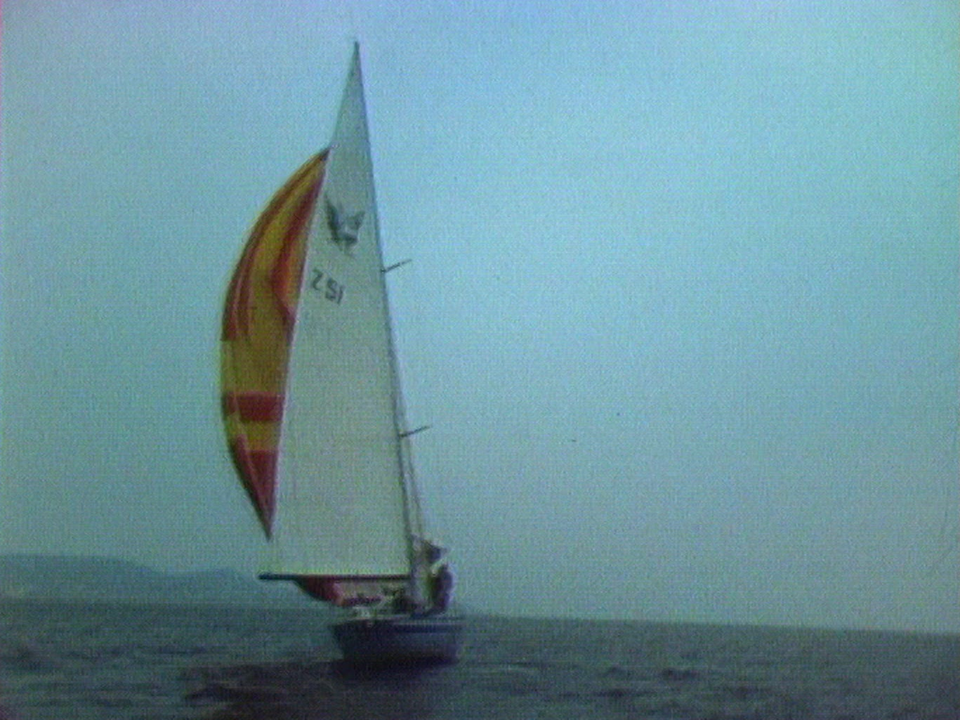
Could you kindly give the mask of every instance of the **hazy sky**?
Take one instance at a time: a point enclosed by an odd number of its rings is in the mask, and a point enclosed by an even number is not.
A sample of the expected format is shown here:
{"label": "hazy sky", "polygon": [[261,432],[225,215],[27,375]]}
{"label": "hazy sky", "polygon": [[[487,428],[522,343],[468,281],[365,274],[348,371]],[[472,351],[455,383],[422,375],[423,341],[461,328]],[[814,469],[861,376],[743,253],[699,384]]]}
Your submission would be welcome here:
{"label": "hazy sky", "polygon": [[219,421],[218,322],[227,280],[255,215],[289,174],[329,140],[354,36],[361,41],[386,262],[415,261],[389,278],[410,422],[434,427],[416,438],[416,458],[429,521],[454,552],[464,602],[498,612],[960,631],[958,436],[960,23],[954,2],[450,2],[216,2],[5,0],[2,21],[2,262],[0,550],[112,555],[171,570],[229,566],[254,574],[262,546],[256,521],[231,470]]}

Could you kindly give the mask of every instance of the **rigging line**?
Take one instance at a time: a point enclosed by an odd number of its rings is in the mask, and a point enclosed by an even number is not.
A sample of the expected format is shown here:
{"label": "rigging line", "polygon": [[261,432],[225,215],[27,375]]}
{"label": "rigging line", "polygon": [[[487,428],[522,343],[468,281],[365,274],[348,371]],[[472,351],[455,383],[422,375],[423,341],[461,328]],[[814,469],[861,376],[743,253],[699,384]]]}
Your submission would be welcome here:
{"label": "rigging line", "polygon": [[390,265],[381,269],[381,273],[385,274],[391,271],[408,264],[412,262],[412,259],[406,259],[399,262]]}
{"label": "rigging line", "polygon": [[354,2],[347,1],[344,5],[347,12],[347,19],[350,33],[355,43],[359,41],[356,24],[354,9]]}
{"label": "rigging line", "polygon": [[954,533],[953,541],[946,546],[942,550],[931,564],[925,576],[928,579],[934,576],[935,573],[938,569],[946,560],[960,545],[960,536]]}
{"label": "rigging line", "polygon": [[401,432],[400,435],[401,438],[406,438],[419,433],[426,430],[430,429],[431,425],[424,425],[419,427],[412,430]]}
{"label": "rigging line", "polygon": [[[936,540],[936,545],[943,547],[930,564],[925,574],[925,578],[932,578],[937,571],[947,559],[960,545],[960,528],[956,528],[951,532],[950,514],[949,509],[945,509]],[[946,508],[950,508],[948,491],[944,485],[943,495]]]}

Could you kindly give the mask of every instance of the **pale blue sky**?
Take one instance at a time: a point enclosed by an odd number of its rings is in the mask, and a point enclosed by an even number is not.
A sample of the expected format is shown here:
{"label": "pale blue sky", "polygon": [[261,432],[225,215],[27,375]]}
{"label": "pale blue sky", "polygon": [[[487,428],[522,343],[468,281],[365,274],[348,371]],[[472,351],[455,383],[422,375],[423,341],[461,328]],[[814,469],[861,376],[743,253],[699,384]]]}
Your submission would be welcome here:
{"label": "pale blue sky", "polygon": [[329,138],[354,36],[361,41],[386,260],[415,260],[389,280],[410,422],[434,426],[417,437],[416,454],[429,520],[455,554],[463,600],[488,611],[658,619],[960,630],[958,439],[958,69],[960,30],[956,6],[947,2],[528,3],[236,2],[9,0],[3,4],[0,209],[2,222],[0,550],[106,554],[171,569],[228,566],[254,574],[261,540],[226,456],[218,416],[218,321],[225,284],[246,232],[275,188]]}

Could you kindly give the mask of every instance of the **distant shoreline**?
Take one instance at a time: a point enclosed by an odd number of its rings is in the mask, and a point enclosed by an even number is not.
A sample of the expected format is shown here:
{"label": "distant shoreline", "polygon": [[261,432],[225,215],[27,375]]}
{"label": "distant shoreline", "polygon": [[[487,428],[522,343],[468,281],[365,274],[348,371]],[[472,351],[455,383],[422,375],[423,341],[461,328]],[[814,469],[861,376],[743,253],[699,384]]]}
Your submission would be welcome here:
{"label": "distant shoreline", "polygon": [[129,561],[105,557],[29,554],[0,554],[0,601],[74,602],[81,603],[138,603],[172,605],[218,605],[264,607],[309,607],[312,603],[293,587],[285,584],[265,584],[232,570],[223,569],[178,573],[163,572]]}
{"label": "distant shoreline", "polygon": [[[334,610],[305,596],[291,583],[265,583],[237,571],[226,569],[172,573],[157,570],[129,561],[106,557],[29,554],[0,554],[0,603],[173,606],[194,607],[226,607],[240,609],[311,610],[333,614]],[[484,611],[458,603],[459,612],[479,621],[486,617],[507,621],[556,623],[575,622],[732,627],[840,633],[870,633],[959,638],[960,632],[912,629],[817,627],[772,624],[629,618],[593,618],[549,617],[522,614],[506,615]]]}

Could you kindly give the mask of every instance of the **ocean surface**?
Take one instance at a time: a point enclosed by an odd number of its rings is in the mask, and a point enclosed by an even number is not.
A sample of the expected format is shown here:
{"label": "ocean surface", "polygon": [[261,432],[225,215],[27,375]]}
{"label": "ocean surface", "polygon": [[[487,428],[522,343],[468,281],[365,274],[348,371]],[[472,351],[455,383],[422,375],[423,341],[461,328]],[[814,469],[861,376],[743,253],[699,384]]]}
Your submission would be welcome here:
{"label": "ocean surface", "polygon": [[210,606],[94,605],[3,601],[0,606],[0,715],[14,720],[233,719],[258,720],[376,718],[394,720],[549,719],[608,720],[629,718],[878,720],[884,718],[960,719],[960,637],[876,632],[593,621],[468,618],[461,661],[450,667],[359,674],[337,664],[323,614],[308,608],[276,610]]}

